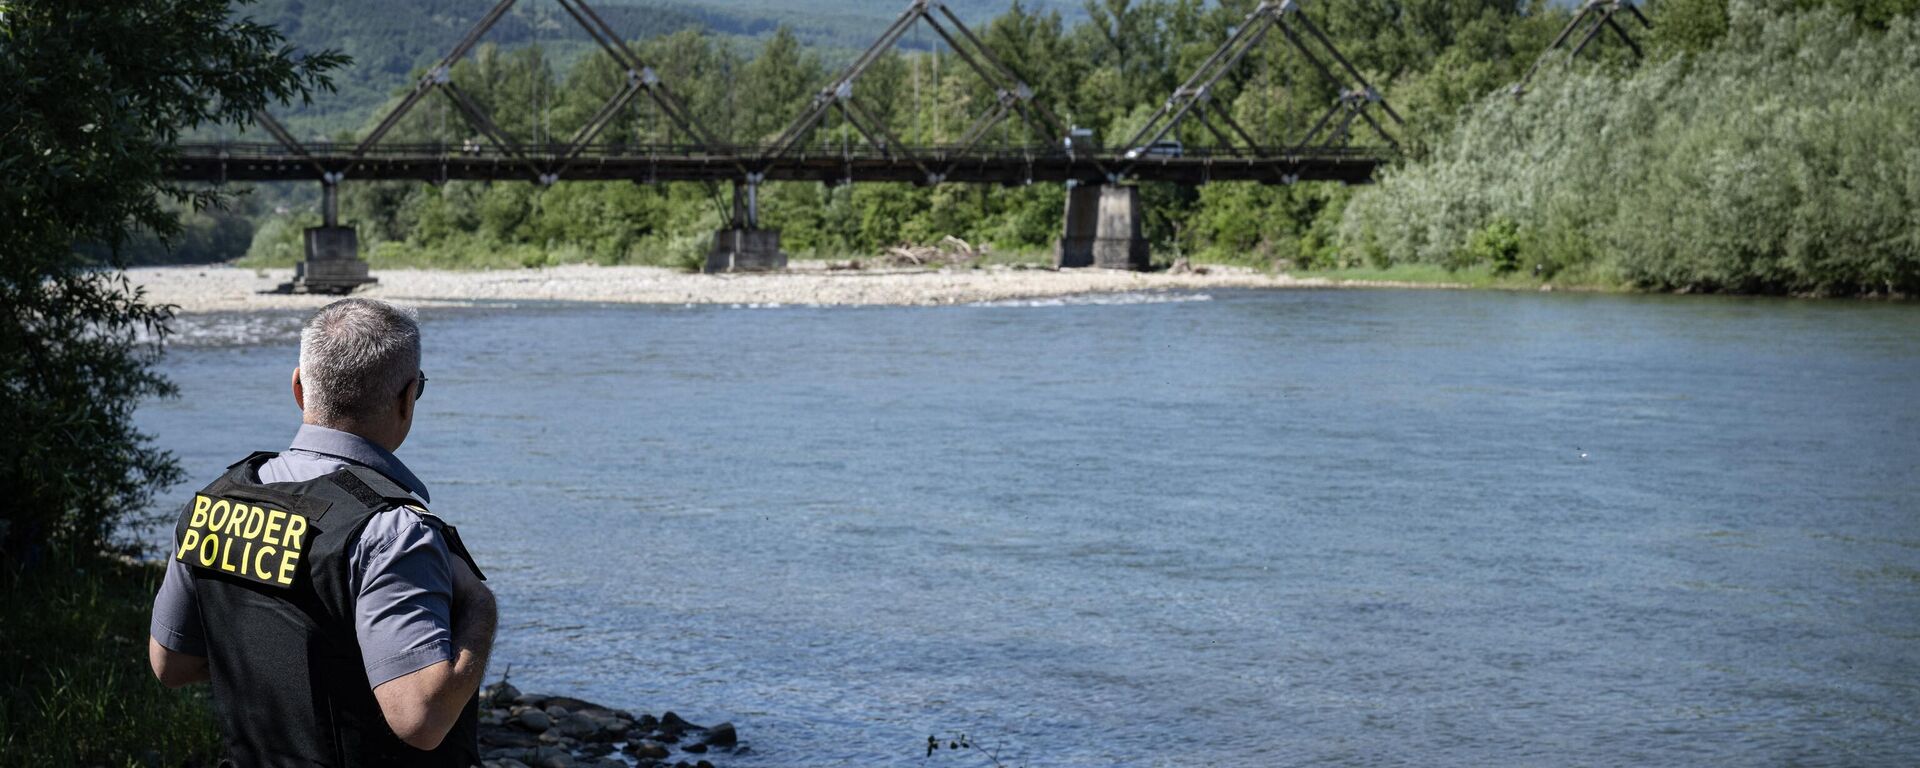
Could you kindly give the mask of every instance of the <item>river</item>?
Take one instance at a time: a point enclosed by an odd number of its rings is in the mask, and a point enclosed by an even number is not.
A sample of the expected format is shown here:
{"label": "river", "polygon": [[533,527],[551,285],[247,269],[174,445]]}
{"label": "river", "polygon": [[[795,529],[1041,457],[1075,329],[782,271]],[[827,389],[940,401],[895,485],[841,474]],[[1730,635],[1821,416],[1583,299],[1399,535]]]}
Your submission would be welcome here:
{"label": "river", "polygon": [[[1920,305],[1857,302],[1478,292],[1306,290],[1143,295],[946,308],[671,307],[522,304],[424,311],[428,389],[402,458],[429,484],[435,511],[457,524],[498,591],[503,618],[493,665],[524,689],[567,693],[621,707],[738,724],[753,753],[716,760],[725,766],[986,764],[964,751],[924,758],[926,736],[966,733],[1009,765],[1429,766],[1914,765],[1920,747]],[[137,419],[202,482],[251,450],[284,448],[299,419],[288,392],[297,315],[189,315],[162,365],[184,397],[143,405]]]}

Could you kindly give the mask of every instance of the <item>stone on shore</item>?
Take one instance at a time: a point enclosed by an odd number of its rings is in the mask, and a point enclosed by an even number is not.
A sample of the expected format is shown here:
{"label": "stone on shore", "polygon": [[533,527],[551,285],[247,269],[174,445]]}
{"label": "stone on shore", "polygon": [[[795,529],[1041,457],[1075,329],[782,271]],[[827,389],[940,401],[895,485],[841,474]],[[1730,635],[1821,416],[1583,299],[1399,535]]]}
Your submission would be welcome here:
{"label": "stone on shore", "polygon": [[661,760],[667,758],[671,752],[666,746],[658,742],[650,741],[640,741],[629,745],[627,750],[637,758],[648,760]]}
{"label": "stone on shore", "polygon": [[[748,754],[732,722],[724,722],[709,728],[691,722],[670,711],[658,716],[611,709],[576,698],[525,694],[501,683],[486,687],[482,701],[494,703],[481,711],[479,736],[485,768],[631,768],[623,754],[631,757],[640,768],[671,768],[687,761],[670,762],[677,752],[686,758],[714,751]],[[713,768],[704,759],[696,764],[699,768]]]}
{"label": "stone on shore", "polygon": [[731,747],[737,743],[737,733],[734,725],[729,722],[724,722],[708,729],[703,741],[707,745],[722,747]]}
{"label": "stone on shore", "polygon": [[562,734],[578,739],[586,739],[602,729],[601,725],[593,718],[583,714],[576,712],[560,717],[556,726]]}
{"label": "stone on shore", "polygon": [[514,725],[529,732],[540,733],[545,731],[552,727],[552,719],[547,713],[537,709],[529,708],[514,715],[509,722]]}
{"label": "stone on shore", "polygon": [[495,725],[483,725],[480,729],[479,737],[482,744],[497,747],[533,747],[538,745],[538,740],[536,736],[527,732]]}
{"label": "stone on shore", "polygon": [[504,681],[484,687],[481,694],[481,705],[488,708],[495,707],[504,707],[512,704],[523,695],[518,689]]}

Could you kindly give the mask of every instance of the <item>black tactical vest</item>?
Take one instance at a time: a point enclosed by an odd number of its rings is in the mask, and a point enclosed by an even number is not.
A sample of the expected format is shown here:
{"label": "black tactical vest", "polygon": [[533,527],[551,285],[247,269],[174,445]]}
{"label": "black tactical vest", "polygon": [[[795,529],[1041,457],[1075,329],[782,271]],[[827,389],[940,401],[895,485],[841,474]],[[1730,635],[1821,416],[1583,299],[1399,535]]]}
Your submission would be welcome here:
{"label": "black tactical vest", "polygon": [[[183,511],[176,528],[174,556],[191,567],[208,653],[215,710],[232,763],[240,768],[279,766],[438,766],[464,768],[478,764],[476,696],[438,748],[428,753],[408,746],[391,732],[369,685],[354,629],[355,596],[348,555],[372,514],[402,506],[420,507],[420,501],[374,470],[352,466],[306,482],[262,484],[257,469],[277,454],[256,452],[198,493]],[[420,518],[443,533],[453,554],[473,564],[453,528],[423,511]]]}

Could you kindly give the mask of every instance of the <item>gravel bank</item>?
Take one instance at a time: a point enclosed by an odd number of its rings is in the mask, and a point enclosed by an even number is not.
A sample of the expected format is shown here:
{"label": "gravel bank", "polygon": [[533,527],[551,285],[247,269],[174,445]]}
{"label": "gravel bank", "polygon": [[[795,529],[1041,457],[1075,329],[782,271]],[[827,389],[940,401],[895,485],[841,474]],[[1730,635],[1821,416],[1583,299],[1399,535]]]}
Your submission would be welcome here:
{"label": "gravel bank", "polygon": [[[822,262],[796,262],[788,272],[767,274],[701,275],[656,267],[575,265],[541,269],[480,271],[380,270],[378,283],[355,294],[423,307],[506,301],[566,301],[657,304],[938,305],[1037,299],[1077,295],[1241,288],[1274,289],[1313,287],[1413,287],[1406,284],[1352,282],[1268,274],[1242,268],[1212,267],[1203,274],[1140,273],[1089,269],[1062,271],[1000,267],[942,270],[831,270]],[[276,286],[291,279],[291,269],[258,271],[224,266],[135,268],[127,272],[134,282],[146,288],[152,301],[177,305],[184,313],[317,308],[334,297],[270,293]]]}

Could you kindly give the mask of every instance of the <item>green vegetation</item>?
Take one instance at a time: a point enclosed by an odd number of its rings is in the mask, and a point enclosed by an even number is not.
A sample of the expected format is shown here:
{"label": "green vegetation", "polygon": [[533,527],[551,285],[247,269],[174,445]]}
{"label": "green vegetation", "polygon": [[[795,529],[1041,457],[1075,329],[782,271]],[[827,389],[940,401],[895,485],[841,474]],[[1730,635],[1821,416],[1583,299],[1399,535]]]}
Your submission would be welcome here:
{"label": "green vegetation", "polygon": [[155,491],[179,479],[176,463],[133,428],[133,409],[144,398],[169,394],[173,387],[150,368],[171,317],[170,308],[151,305],[116,270],[147,237],[165,243],[186,237],[178,211],[215,209],[223,198],[162,183],[171,145],[181,133],[208,124],[236,124],[270,101],[298,100],[328,84],[323,72],[341,62],[332,53],[291,60],[273,29],[229,18],[227,0],[0,0],[0,149],[0,315],[0,433],[0,484],[8,500],[0,510],[0,680],[0,763],[60,765],[132,762],[149,748],[167,755],[206,754],[211,736],[204,700],[161,691],[144,669],[144,620],[153,585],[151,570],[121,567],[100,553],[123,546],[116,533],[139,523]]}
{"label": "green vegetation", "polygon": [[1355,197],[1342,224],[1341,241],[1376,265],[1421,263],[1506,269],[1537,264],[1548,276],[1577,269],[1596,281],[1659,290],[1829,294],[1914,293],[1920,285],[1920,120],[1920,29],[1911,15],[1893,17],[1883,32],[1832,8],[1793,13],[1735,2],[1723,39],[1697,54],[1675,56],[1624,74],[1580,70],[1541,81],[1520,103],[1495,95],[1476,106],[1430,156],[1387,173],[1378,186]]}
{"label": "green vegetation", "polygon": [[226,0],[181,0],[72,3],[8,0],[0,25],[0,124],[0,279],[0,382],[9,406],[0,412],[0,487],[8,488],[9,503],[0,515],[0,559],[28,563],[45,551],[93,552],[108,544],[130,511],[145,508],[153,490],[178,476],[170,457],[147,446],[131,421],[138,400],[172,391],[148,366],[170,317],[169,308],[150,305],[119,273],[97,269],[123,265],[127,247],[143,232],[165,241],[184,235],[176,210],[216,208],[223,200],[213,192],[185,190],[160,180],[172,143],[181,132],[205,124],[238,122],[270,100],[297,99],[327,83],[321,73],[339,61],[329,53],[295,61],[285,56],[273,29],[227,20]]}
{"label": "green vegetation", "polygon": [[[578,260],[600,263],[679,263],[722,222],[721,190],[699,185],[563,184],[544,190],[525,183],[351,184],[344,187],[343,217],[359,228],[374,265],[513,265]],[[1038,12],[1018,3],[979,28],[985,42],[1064,117],[1109,142],[1120,142],[1225,38],[1253,4],[1105,0],[1084,5],[1085,23],[1070,25],[1058,11]],[[790,184],[769,184],[762,192],[763,224],[783,230],[783,247],[799,256],[871,255],[900,243],[933,243],[950,234],[1007,253],[1045,252],[1058,232],[1063,188],[1050,183],[1020,187]],[[1316,8],[1317,19],[1365,69],[1401,73],[1380,79],[1393,96],[1445,115],[1479,95],[1459,83],[1483,81],[1488,89],[1517,76],[1558,19],[1527,14],[1514,2],[1453,3],[1425,0],[1384,9],[1341,5]],[[730,143],[756,144],[778,134],[835,70],[836,51],[807,47],[801,35],[782,27],[751,53],[705,31],[686,30],[636,43],[705,127]],[[1266,264],[1284,258],[1305,267],[1339,262],[1332,235],[1349,192],[1335,187],[1226,185],[1197,190],[1156,185],[1147,188],[1149,236],[1161,246],[1212,260]],[[541,47],[484,46],[451,74],[510,133],[525,140],[567,136],[618,88],[621,72],[599,52],[568,60]],[[907,143],[955,143],[995,96],[954,54],[932,49],[936,35],[913,32],[858,83],[858,98]],[[1258,51],[1215,92],[1257,136],[1272,144],[1301,135],[1338,92],[1292,49],[1275,43]],[[436,100],[405,119],[388,140],[463,143],[476,135]],[[643,105],[618,118],[601,138],[642,144],[685,140]],[[284,263],[297,228],[283,221],[256,242],[249,264]],[[862,142],[854,129],[835,118],[805,139],[807,151],[832,151]],[[1055,140],[1012,122],[989,137],[990,144],[1021,145]],[[1442,60],[1473,62],[1471,77],[1434,71]],[[1177,137],[1191,145],[1207,143],[1201,128],[1189,126]],[[1415,122],[1402,138],[1412,143],[1437,127]]]}
{"label": "green vegetation", "polygon": [[[1617,40],[1601,37],[1577,63],[1548,65],[1522,100],[1507,92],[1570,15],[1564,2],[1400,0],[1307,5],[1315,20],[1409,121],[1397,134],[1407,158],[1370,187],[1220,183],[1195,189],[1145,184],[1146,230],[1158,257],[1301,271],[1404,269],[1408,264],[1487,273],[1509,284],[1552,282],[1629,289],[1822,294],[1910,294],[1920,289],[1920,239],[1914,225],[1915,35],[1916,0],[1651,0],[1655,30],[1636,32],[1648,55],[1636,64]],[[569,262],[679,264],[697,260],[707,233],[721,225],[724,189],[695,185],[452,183],[441,185],[348,183],[345,212],[377,266],[522,266]],[[1059,115],[1109,144],[1123,141],[1241,21],[1255,0],[1083,0],[1076,9],[1017,3],[979,26],[983,38]],[[830,23],[862,35],[827,37],[798,20],[821,2],[770,8],[753,0],[728,0],[708,12],[746,23],[634,21],[643,30],[673,30],[637,42],[702,123],[728,142],[759,143],[776,134],[892,11],[825,11],[869,20]],[[1011,254],[1047,251],[1060,228],[1061,186],[991,187],[773,183],[762,189],[763,225],[783,230],[783,246],[796,257],[869,257],[899,243],[931,244],[950,234]],[[611,59],[549,34],[510,36],[455,69],[454,79],[517,137],[568,136],[620,83]],[[861,80],[859,97],[906,143],[953,142],[993,96],[930,32],[915,32]],[[1300,136],[1337,92],[1276,34],[1214,89],[1214,103],[1269,145]],[[247,264],[291,264],[311,197],[280,200],[293,212],[260,217]],[[388,140],[458,142],[477,139],[444,104],[428,103]],[[602,138],[639,144],[683,140],[642,104],[615,121]],[[806,140],[810,151],[830,151],[862,140],[836,117]],[[1048,140],[1015,124],[989,138],[1007,146]],[[1216,142],[1192,124],[1175,137],[1191,148]],[[301,33],[327,40],[327,30],[309,24]]]}
{"label": "green vegetation", "polygon": [[0,671],[0,765],[89,766],[181,765],[190,758],[210,766],[219,751],[218,734],[205,685],[170,691],[157,683],[146,665],[149,610],[162,570],[107,557],[62,557],[41,564],[27,579],[16,573],[0,573]]}

